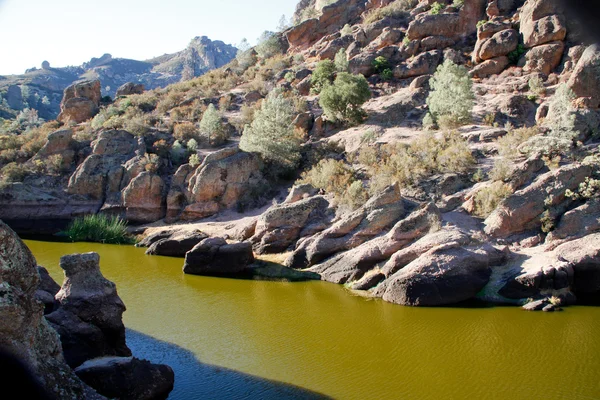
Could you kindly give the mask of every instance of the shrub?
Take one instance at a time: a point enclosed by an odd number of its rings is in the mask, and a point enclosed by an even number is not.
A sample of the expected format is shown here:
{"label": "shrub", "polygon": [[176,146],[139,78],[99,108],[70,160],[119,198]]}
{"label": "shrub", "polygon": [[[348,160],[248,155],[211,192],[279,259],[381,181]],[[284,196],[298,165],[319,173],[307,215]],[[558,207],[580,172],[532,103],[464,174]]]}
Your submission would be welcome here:
{"label": "shrub", "polygon": [[353,34],[352,28],[349,24],[345,24],[343,28],[340,31],[341,37],[349,36]]}
{"label": "shrub", "polygon": [[511,159],[519,158],[522,154],[519,150],[519,146],[524,143],[530,138],[539,134],[538,128],[534,126],[530,128],[525,127],[517,129],[510,129],[506,135],[497,139],[498,151],[500,156]]}
{"label": "shrub", "polygon": [[63,166],[63,158],[60,154],[56,154],[48,157],[46,161],[46,169],[48,173],[57,175],[64,171],[65,169]]}
{"label": "shrub", "polygon": [[15,162],[11,162],[3,167],[1,170],[2,181],[11,183],[22,182],[25,178],[30,172],[26,166],[22,164],[18,164]]}
{"label": "shrub", "polygon": [[453,6],[458,8],[459,7],[463,7],[465,3],[465,0],[454,0],[453,2]]}
{"label": "shrub", "polygon": [[198,129],[196,125],[190,122],[183,122],[175,125],[173,129],[173,136],[178,140],[183,142],[188,140],[197,138],[199,137],[199,133]]}
{"label": "shrub", "polygon": [[542,97],[545,93],[545,89],[544,84],[542,80],[538,75],[534,75],[529,79],[528,84],[530,91],[536,95]]}
{"label": "shrub", "polygon": [[430,80],[431,91],[426,102],[429,107],[429,111],[434,121],[439,123],[440,117],[446,116],[446,121],[452,121],[457,124],[464,124],[470,121],[475,98],[472,89],[472,81],[468,75],[468,71],[462,66],[455,65],[451,60],[446,60],[443,64],[438,67],[436,72]]}
{"label": "shrub", "polygon": [[500,202],[510,195],[512,193],[508,185],[502,182],[494,182],[489,186],[482,189],[477,192],[474,198],[474,213],[481,217],[486,217],[494,211]]}
{"label": "shrub", "polygon": [[187,150],[177,139],[173,144],[170,151],[170,156],[174,163],[178,165],[184,163],[182,162],[186,159],[187,151]]}
{"label": "shrub", "polygon": [[342,72],[336,78],[333,84],[325,86],[321,93],[319,103],[323,109],[325,114],[330,120],[335,121],[340,120],[354,124],[362,122],[366,114],[361,107],[371,96],[371,94],[367,80],[361,75],[354,75]]}
{"label": "shrub", "polygon": [[195,153],[190,155],[188,162],[192,167],[196,167],[196,166],[200,165],[201,162],[199,157],[198,154]]}
{"label": "shrub", "polygon": [[198,148],[198,142],[193,138],[188,141],[186,146],[189,151],[192,152],[196,152]]}
{"label": "shrub", "polygon": [[289,71],[285,74],[284,78],[288,83],[292,83],[295,79],[295,75],[294,72],[290,71]]}
{"label": "shrub", "polygon": [[339,72],[348,72],[349,66],[349,62],[347,58],[345,49],[342,48],[336,53],[334,61],[336,71]]}
{"label": "shrub", "polygon": [[493,167],[489,174],[490,179],[496,181],[505,182],[509,180],[512,174],[513,169],[509,161],[505,159],[500,159],[495,162]]}
{"label": "shrub", "polygon": [[589,199],[595,196],[600,193],[600,179],[595,179],[590,177],[586,177],[585,181],[579,184],[577,192],[574,192],[569,189],[566,189],[565,196],[574,200]]}
{"label": "shrub", "polygon": [[438,2],[434,2],[431,6],[430,10],[430,14],[435,15],[439,14],[445,7],[445,5]]}
{"label": "shrub", "polygon": [[384,69],[380,74],[380,76],[384,81],[388,81],[392,79],[393,77],[393,72],[390,68],[386,68],[388,69]]}
{"label": "shrub", "polygon": [[319,93],[325,86],[333,82],[336,70],[336,67],[334,62],[330,60],[324,60],[318,63],[311,77],[311,83],[312,89],[315,93]]}
{"label": "shrub", "polygon": [[385,57],[381,56],[378,56],[373,62],[372,64],[376,73],[380,74],[381,73],[385,70],[390,69],[390,65],[388,61]]}
{"label": "shrub", "polygon": [[199,125],[201,135],[206,138],[209,145],[216,146],[225,142],[228,138],[221,116],[214,105],[210,104],[205,112]]}
{"label": "shrub", "polygon": [[571,89],[565,84],[560,84],[550,102],[548,115],[544,122],[544,123],[550,130],[550,135],[559,138],[570,140],[575,140],[580,133],[575,128],[575,109],[572,102],[575,97],[575,95]]}
{"label": "shrub", "polygon": [[133,238],[127,233],[127,224],[120,218],[116,216],[107,216],[103,214],[96,214],[77,218],[72,221],[64,233],[71,240],[75,242],[83,241],[92,242],[96,242],[112,244],[130,244],[134,243]]}
{"label": "shrub", "polygon": [[516,65],[520,59],[526,51],[526,49],[523,44],[518,44],[517,48],[513,51],[508,54],[508,57],[511,64]]}
{"label": "shrub", "polygon": [[479,29],[480,28],[487,23],[487,20],[479,20],[476,25],[476,27]]}
{"label": "shrub", "polygon": [[297,115],[292,102],[284,97],[280,91],[272,91],[262,103],[260,109],[256,111],[252,124],[246,126],[240,141],[240,148],[245,151],[259,153],[264,160],[278,168],[276,174],[283,173],[296,167],[300,159],[300,142],[294,133],[293,119]]}
{"label": "shrub", "polygon": [[257,46],[254,48],[259,56],[264,59],[269,58],[281,53],[283,51],[278,35],[272,32],[266,31],[259,37]]}
{"label": "shrub", "polygon": [[366,203],[369,197],[367,192],[364,187],[362,181],[356,180],[350,185],[339,200],[340,205],[348,207],[351,211],[357,209]]}

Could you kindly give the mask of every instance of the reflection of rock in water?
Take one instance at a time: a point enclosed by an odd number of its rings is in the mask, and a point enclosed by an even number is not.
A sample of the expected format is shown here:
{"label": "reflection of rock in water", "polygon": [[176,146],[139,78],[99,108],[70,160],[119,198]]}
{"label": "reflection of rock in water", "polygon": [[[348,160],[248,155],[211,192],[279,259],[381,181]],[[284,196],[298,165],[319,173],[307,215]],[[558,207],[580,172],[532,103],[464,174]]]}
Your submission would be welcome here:
{"label": "reflection of rock in water", "polygon": [[295,386],[250,375],[244,373],[215,366],[201,363],[192,352],[173,344],[158,340],[139,332],[128,329],[127,334],[128,344],[131,349],[138,357],[148,359],[153,363],[166,364],[172,367],[176,377],[175,386],[168,399],[181,400],[189,400],[201,398],[238,399],[328,399],[328,396]]}

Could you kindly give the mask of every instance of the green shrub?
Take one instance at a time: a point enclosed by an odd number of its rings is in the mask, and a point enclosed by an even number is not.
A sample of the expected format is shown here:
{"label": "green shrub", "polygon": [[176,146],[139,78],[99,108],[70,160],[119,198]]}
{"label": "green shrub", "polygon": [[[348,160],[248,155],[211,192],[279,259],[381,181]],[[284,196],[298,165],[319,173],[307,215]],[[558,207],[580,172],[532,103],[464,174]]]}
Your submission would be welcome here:
{"label": "green shrub", "polygon": [[487,20],[479,20],[476,25],[476,26],[478,29],[482,27],[487,23]]}
{"label": "green shrub", "polygon": [[193,138],[189,140],[186,145],[187,149],[191,152],[196,152],[198,148],[198,142]]}
{"label": "green shrub", "polygon": [[311,77],[311,84],[313,92],[318,93],[327,85],[333,82],[335,75],[336,71],[336,67],[334,62],[330,60],[324,60],[318,63]]}
{"label": "green shrub", "polygon": [[353,34],[352,28],[349,24],[345,24],[343,28],[340,31],[341,37],[349,36]]}
{"label": "green shrub", "polygon": [[525,127],[517,129],[510,129],[506,135],[497,139],[498,151],[500,156],[511,159],[515,159],[523,155],[519,150],[519,146],[524,143],[530,138],[539,134],[538,128],[534,126],[530,128]]}
{"label": "green shrub", "polygon": [[386,68],[388,69],[384,69],[380,74],[380,76],[384,81],[388,81],[392,79],[393,77],[393,72],[390,68]]}
{"label": "green shrub", "polygon": [[365,14],[364,21],[365,24],[370,24],[377,21],[387,17],[397,18],[406,15],[408,11],[409,11],[417,5],[418,0],[397,0],[384,7],[374,9]]}
{"label": "green shrub", "polygon": [[390,69],[390,65],[387,59],[388,58],[386,58],[382,56],[378,56],[373,62],[372,65],[376,73],[380,73],[387,69]]}
{"label": "green shrub", "polygon": [[360,123],[365,118],[366,114],[361,107],[371,96],[371,94],[367,80],[361,75],[354,75],[342,72],[338,74],[333,84],[325,86],[322,91],[320,96],[319,103],[328,119],[335,121],[340,120],[354,124]]}
{"label": "green shrub", "polygon": [[465,3],[465,0],[454,0],[453,2],[453,6],[459,8],[459,7],[463,7]]}
{"label": "green shrub", "polygon": [[11,162],[3,167],[0,171],[1,179],[4,182],[14,183],[19,182],[23,182],[26,176],[30,174],[30,170],[23,164],[19,164],[15,162]]}
{"label": "green shrub", "polygon": [[285,74],[284,78],[288,83],[292,83],[295,79],[295,75],[294,72],[290,71]]}
{"label": "green shrub", "polygon": [[225,142],[228,138],[228,136],[220,114],[214,105],[210,104],[204,113],[199,125],[200,134],[207,139],[208,144],[212,146],[218,146]]}
{"label": "green shrub", "polygon": [[278,54],[282,53],[283,49],[280,42],[278,35],[271,32],[265,31],[258,40],[258,45],[254,48],[259,56],[264,59],[272,57]]}
{"label": "green shrub", "polygon": [[273,91],[263,101],[260,109],[256,111],[252,123],[245,127],[240,143],[240,148],[245,151],[259,153],[264,161],[275,165],[274,174],[283,173],[296,167],[300,159],[300,141],[295,135],[293,123],[296,113],[292,100],[285,98],[281,91]]}
{"label": "green shrub", "polygon": [[132,237],[127,233],[127,223],[117,216],[109,216],[102,214],[95,214],[77,218],[72,221],[64,233],[71,240],[75,242],[85,241],[88,242],[95,242],[111,244],[131,244],[135,242]]}
{"label": "green shrub", "polygon": [[479,216],[485,218],[495,210],[502,200],[509,196],[512,193],[508,185],[502,182],[494,182],[489,186],[482,189],[477,192],[474,198],[474,213]]}
{"label": "green shrub", "polygon": [[470,122],[472,117],[471,115],[475,99],[472,88],[472,81],[468,75],[468,71],[462,66],[455,65],[451,60],[446,60],[443,64],[439,66],[430,81],[431,91],[426,102],[429,108],[429,112],[435,123],[439,123],[441,117],[445,116],[447,121],[451,121],[457,125]]}
{"label": "green shrub", "polygon": [[570,140],[575,140],[580,133],[575,128],[575,108],[572,103],[576,96],[573,92],[567,85],[563,83],[557,89],[549,104],[549,114],[544,123],[550,130],[550,135],[559,138]]}
{"label": "green shrub", "polygon": [[511,64],[516,65],[520,59],[526,51],[526,49],[523,44],[518,44],[517,48],[513,51],[508,54],[508,57]]}
{"label": "green shrub", "polygon": [[445,7],[445,5],[438,2],[434,2],[431,6],[430,10],[430,14],[434,15],[438,15]]}
{"label": "green shrub", "polygon": [[334,61],[335,67],[337,72],[348,72],[349,68],[349,62],[346,55],[346,50],[342,48],[336,53]]}
{"label": "green shrub", "polygon": [[199,157],[198,154],[194,153],[190,155],[188,162],[192,167],[196,167],[196,166],[200,165],[201,162]]}
{"label": "green shrub", "polygon": [[510,162],[505,159],[500,159],[495,162],[493,167],[489,174],[490,179],[496,181],[505,182],[509,180],[512,174],[513,169]]}
{"label": "green shrub", "polygon": [[545,89],[543,81],[538,75],[534,75],[529,79],[528,84],[530,91],[534,94],[539,97],[543,96],[545,93]]}

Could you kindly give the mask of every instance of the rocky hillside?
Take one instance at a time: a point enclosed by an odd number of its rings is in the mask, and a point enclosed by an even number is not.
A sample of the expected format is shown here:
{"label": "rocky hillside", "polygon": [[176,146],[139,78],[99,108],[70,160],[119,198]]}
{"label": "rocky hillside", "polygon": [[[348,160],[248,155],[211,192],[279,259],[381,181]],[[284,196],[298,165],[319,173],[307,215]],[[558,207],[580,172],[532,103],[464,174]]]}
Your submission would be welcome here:
{"label": "rocky hillside", "polygon": [[230,62],[237,54],[237,48],[219,41],[212,41],[205,36],[193,38],[185,50],[172,54],[168,54],[145,61],[139,61],[121,58],[113,58],[109,53],[76,67],[54,68],[45,60],[40,67],[27,70],[23,75],[0,76],[0,118],[14,118],[21,109],[30,108],[37,110],[40,117],[48,120],[56,118],[59,113],[63,90],[74,82],[83,79],[100,79],[102,96],[115,97],[119,87],[128,82],[143,84],[147,89],[161,88],[173,83],[192,79]]}
{"label": "rocky hillside", "polygon": [[74,216],[98,213],[118,215],[133,224],[150,223],[163,229],[161,241],[198,228],[217,238],[200,235],[192,258],[212,257],[233,242],[247,242],[233,249],[246,252],[250,243],[256,257],[277,257],[288,267],[315,273],[322,278],[391,302],[408,305],[445,305],[475,299],[548,310],[583,299],[596,298],[600,291],[600,207],[600,135],[600,50],[584,40],[576,20],[567,18],[559,0],[370,1],[342,0],[335,2],[300,2],[294,27],[264,39],[256,48],[246,51],[224,67],[194,79],[159,89],[130,94],[109,104],[101,102],[100,82],[91,80],[66,89],[59,120],[39,126],[35,121],[20,121],[9,134],[0,137],[2,172],[0,217],[20,231],[53,233],[63,228]]}

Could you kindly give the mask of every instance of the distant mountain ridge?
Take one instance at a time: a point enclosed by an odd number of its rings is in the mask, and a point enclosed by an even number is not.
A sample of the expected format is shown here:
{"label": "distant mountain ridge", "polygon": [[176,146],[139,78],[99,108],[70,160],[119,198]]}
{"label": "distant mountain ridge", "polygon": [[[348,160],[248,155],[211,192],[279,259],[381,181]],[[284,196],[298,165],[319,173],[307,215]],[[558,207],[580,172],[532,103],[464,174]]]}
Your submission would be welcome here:
{"label": "distant mountain ridge", "polygon": [[143,61],[121,58],[114,58],[109,53],[79,65],[59,68],[52,68],[48,62],[44,61],[41,68],[31,68],[21,75],[0,76],[0,118],[12,118],[21,110],[28,107],[38,110],[39,116],[45,119],[57,118],[64,89],[75,81],[86,79],[99,79],[102,87],[102,95],[114,97],[119,86],[128,82],[143,83],[147,90],[163,87],[176,82],[188,80],[229,63],[237,55],[237,48],[221,41],[213,41],[205,36],[193,38],[186,49],[172,54],[167,54]]}

